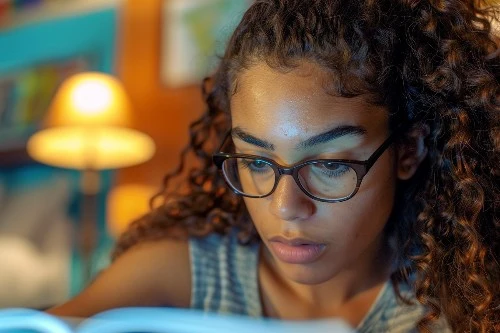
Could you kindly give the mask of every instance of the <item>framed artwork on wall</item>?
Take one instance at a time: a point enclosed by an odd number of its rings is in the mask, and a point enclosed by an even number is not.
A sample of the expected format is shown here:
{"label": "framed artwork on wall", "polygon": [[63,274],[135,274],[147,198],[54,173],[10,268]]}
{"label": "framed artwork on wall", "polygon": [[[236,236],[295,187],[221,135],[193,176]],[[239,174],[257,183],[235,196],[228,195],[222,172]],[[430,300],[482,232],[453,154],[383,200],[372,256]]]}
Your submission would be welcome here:
{"label": "framed artwork on wall", "polygon": [[76,55],[66,59],[56,60],[32,66],[32,67],[9,73],[0,76],[0,149],[9,150],[24,146],[27,138],[36,131],[43,118],[58,87],[64,79],[76,73],[97,68],[94,57],[83,55]]}
{"label": "framed artwork on wall", "polygon": [[251,0],[163,0],[161,55],[161,62],[160,66],[162,82],[171,87],[178,87],[193,84],[197,84],[215,68],[219,57],[223,53],[227,40],[243,14],[250,4]]}
{"label": "framed artwork on wall", "polygon": [[60,83],[67,77],[78,72],[94,70],[104,72],[113,72],[116,32],[116,9],[110,8],[103,10],[50,19],[2,30],[0,34],[0,49],[5,51],[0,53],[0,151],[22,150],[28,138],[39,126],[52,98]]}

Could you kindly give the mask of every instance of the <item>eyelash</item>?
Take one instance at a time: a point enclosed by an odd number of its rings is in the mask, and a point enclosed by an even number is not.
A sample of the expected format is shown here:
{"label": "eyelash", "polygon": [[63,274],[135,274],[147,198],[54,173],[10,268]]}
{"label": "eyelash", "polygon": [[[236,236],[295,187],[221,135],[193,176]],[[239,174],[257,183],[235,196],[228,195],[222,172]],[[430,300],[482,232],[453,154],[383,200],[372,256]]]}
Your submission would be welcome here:
{"label": "eyelash", "polygon": [[263,161],[259,160],[243,160],[242,162],[244,170],[245,169],[249,169],[253,171],[251,172],[263,173],[264,170],[258,171],[260,170],[252,169],[250,165],[256,162],[260,162],[269,167],[270,169],[270,165]]}

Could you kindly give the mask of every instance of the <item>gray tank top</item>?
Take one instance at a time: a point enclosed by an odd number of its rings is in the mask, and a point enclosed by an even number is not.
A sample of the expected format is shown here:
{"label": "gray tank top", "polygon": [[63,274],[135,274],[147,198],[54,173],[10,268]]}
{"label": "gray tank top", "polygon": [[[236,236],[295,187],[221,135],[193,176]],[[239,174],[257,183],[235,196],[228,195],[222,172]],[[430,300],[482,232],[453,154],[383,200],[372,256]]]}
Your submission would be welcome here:
{"label": "gray tank top", "polygon": [[[189,242],[192,278],[191,308],[218,313],[227,313],[257,317],[263,316],[258,284],[258,263],[259,245],[241,246],[238,241],[235,231],[226,236],[213,234],[203,238],[191,238]],[[357,328],[359,333],[372,332],[387,332],[396,333],[417,332],[416,323],[424,312],[424,307],[415,300],[413,293],[407,285],[400,286],[402,295],[414,301],[414,305],[407,305],[397,298],[390,280],[383,287],[371,308]],[[433,332],[451,332],[446,326],[446,322],[442,320],[433,327]]]}

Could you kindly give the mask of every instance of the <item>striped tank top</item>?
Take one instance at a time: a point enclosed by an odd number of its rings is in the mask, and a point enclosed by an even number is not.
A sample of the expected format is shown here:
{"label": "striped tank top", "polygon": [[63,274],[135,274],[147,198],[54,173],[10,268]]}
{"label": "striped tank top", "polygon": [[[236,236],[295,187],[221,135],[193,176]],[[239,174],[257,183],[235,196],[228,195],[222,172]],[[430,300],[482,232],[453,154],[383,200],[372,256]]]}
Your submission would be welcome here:
{"label": "striped tank top", "polygon": [[[209,312],[228,313],[262,318],[263,314],[258,285],[258,270],[259,244],[245,246],[239,245],[235,231],[226,236],[213,234],[203,238],[191,238],[189,242],[192,278],[191,308],[197,309]],[[408,285],[400,285],[400,292],[406,298],[412,300],[413,305],[407,305],[397,298],[394,290],[390,281],[386,282],[368,313],[355,330],[360,333],[371,332],[385,332],[398,333],[417,332],[416,327],[417,322],[424,312],[424,307],[417,302]],[[446,326],[446,321],[442,320],[433,327],[432,332],[451,332]]]}

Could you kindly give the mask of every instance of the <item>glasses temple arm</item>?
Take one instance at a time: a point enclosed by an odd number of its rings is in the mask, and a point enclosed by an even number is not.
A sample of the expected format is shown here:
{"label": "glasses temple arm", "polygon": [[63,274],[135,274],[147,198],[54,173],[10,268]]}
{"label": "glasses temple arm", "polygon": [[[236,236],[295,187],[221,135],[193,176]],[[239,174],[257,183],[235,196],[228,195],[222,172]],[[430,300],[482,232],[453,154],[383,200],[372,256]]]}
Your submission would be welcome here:
{"label": "glasses temple arm", "polygon": [[219,147],[218,146],[217,152],[221,153],[223,152],[222,148],[223,148],[226,142],[227,141],[231,134],[231,130],[232,129],[228,130],[226,134],[225,134],[223,139]]}

